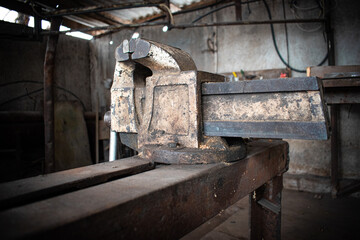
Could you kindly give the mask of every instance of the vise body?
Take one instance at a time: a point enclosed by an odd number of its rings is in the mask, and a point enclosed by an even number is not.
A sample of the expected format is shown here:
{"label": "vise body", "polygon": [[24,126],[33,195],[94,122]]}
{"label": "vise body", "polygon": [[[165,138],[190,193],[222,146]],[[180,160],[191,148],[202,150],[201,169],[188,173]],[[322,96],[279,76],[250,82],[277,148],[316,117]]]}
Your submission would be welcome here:
{"label": "vise body", "polygon": [[110,117],[112,130],[120,133],[121,142],[129,147],[138,151],[141,157],[162,163],[183,164],[193,164],[236,161],[246,156],[246,145],[243,138],[328,139],[328,121],[326,108],[322,99],[322,88],[321,81],[314,77],[257,80],[233,82],[225,82],[225,76],[198,71],[194,62],[189,54],[177,48],[142,39],[131,39],[130,41],[124,40],[116,50],[115,54],[116,60],[113,84],[111,90],[111,106]]}

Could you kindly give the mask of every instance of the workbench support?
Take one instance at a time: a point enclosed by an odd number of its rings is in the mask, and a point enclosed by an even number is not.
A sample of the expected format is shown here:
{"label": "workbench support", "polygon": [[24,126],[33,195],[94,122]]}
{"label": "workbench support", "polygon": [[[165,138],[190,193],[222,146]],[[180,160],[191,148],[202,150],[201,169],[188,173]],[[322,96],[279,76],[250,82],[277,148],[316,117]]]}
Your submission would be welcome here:
{"label": "workbench support", "polygon": [[264,239],[269,240],[277,239],[277,240],[281,239],[281,194],[283,186],[283,180],[282,176],[277,176],[257,189],[249,195],[250,201],[250,240],[260,240]]}
{"label": "workbench support", "polygon": [[[266,184],[264,197],[269,201],[278,202],[273,199],[281,192],[281,177],[275,177],[288,169],[288,143],[280,141],[257,141],[248,144],[248,156],[241,160],[231,163],[200,164],[194,165],[158,165],[155,169],[125,177],[112,179],[101,183],[101,169],[97,170],[96,165],[46,175],[46,180],[53,182],[43,187],[33,182],[37,179],[25,181],[21,184],[29,191],[23,191],[21,196],[32,194],[34,187],[38,186],[36,193],[42,195],[28,202],[21,202],[16,207],[12,207],[7,204],[0,214],[0,239],[141,239],[178,239],[191,231],[250,193]],[[105,168],[106,175],[114,176],[112,171],[120,168],[125,169],[122,163],[127,159],[100,164]],[[13,189],[12,194],[6,198],[6,203],[18,195],[17,183],[8,183],[3,186],[3,192]],[[279,215],[264,214],[256,219],[273,224],[274,220],[280,221]],[[91,175],[97,176],[97,184],[87,184],[93,180]],[[91,167],[94,171],[92,175],[86,173]],[[80,180],[82,186],[75,188]],[[72,176],[73,180],[69,183],[67,179]],[[273,228],[266,225],[271,233]],[[138,160],[142,166],[145,161]],[[274,225],[281,226],[279,221]],[[79,170],[84,173],[80,175]]]}
{"label": "workbench support", "polygon": [[338,124],[339,106],[335,104],[334,104],[330,106],[331,112],[331,129],[332,133],[331,138],[331,193],[333,198],[336,198],[338,193],[339,187],[339,168],[338,164],[339,160],[339,139],[338,128]]}

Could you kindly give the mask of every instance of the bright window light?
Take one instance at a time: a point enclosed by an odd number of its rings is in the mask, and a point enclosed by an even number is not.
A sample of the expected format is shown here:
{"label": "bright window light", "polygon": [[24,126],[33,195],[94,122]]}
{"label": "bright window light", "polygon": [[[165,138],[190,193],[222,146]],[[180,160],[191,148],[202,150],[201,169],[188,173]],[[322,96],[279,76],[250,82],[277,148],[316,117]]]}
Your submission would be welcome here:
{"label": "bright window light", "polygon": [[65,34],[73,37],[84,39],[87,40],[89,40],[93,39],[93,36],[91,35],[80,32],[70,32]]}
{"label": "bright window light", "polygon": [[[74,37],[83,39],[88,40],[94,39],[93,38],[93,36],[91,35],[80,32],[69,32],[67,33],[66,34],[66,35]],[[60,27],[60,31],[66,31],[71,29],[69,28],[61,25]]]}
{"label": "bright window light", "polygon": [[[41,23],[41,28],[44,30],[48,30],[50,29],[50,25],[51,25],[49,21],[45,20],[42,20]],[[34,26],[34,17],[30,16],[29,19],[29,21],[28,26],[33,28]]]}
{"label": "bright window light", "polygon": [[[15,23],[15,21],[18,16],[18,12],[10,10],[6,8],[2,7],[0,7],[0,20],[9,22],[14,23]],[[70,33],[66,33],[66,35],[70,36],[87,40],[89,40],[93,39],[93,36],[91,35],[80,32],[68,32]],[[50,28],[51,23],[50,22],[46,20],[42,20],[41,23],[41,28],[44,30],[49,30]],[[34,27],[34,17],[30,15],[29,20],[28,27]],[[60,27],[60,31],[63,31],[70,30],[70,28],[61,25]]]}
{"label": "bright window light", "polygon": [[15,23],[16,18],[18,17],[18,13],[16,11],[10,10],[6,8],[2,7],[0,7],[0,20],[8,22]]}

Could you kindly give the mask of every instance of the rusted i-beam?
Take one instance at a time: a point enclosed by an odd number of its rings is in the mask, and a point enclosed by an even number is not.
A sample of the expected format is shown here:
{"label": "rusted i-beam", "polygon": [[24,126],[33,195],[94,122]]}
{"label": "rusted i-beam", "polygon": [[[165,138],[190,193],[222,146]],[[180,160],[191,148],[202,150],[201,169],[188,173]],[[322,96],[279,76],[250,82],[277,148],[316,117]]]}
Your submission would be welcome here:
{"label": "rusted i-beam", "polygon": [[[56,48],[58,40],[58,35],[51,35],[48,39],[45,56],[44,65],[44,121],[45,143],[45,157],[43,171],[45,173],[49,173],[54,171],[54,80],[55,58]],[[51,31],[58,31],[61,23],[61,18],[53,18],[51,21]]]}

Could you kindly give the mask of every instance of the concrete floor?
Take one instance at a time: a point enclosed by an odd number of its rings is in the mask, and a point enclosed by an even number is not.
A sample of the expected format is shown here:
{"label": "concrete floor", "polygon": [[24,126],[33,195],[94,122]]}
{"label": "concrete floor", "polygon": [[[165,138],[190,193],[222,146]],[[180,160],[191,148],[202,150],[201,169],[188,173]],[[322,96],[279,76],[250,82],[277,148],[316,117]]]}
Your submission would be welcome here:
{"label": "concrete floor", "polygon": [[[289,240],[293,240],[314,239],[318,240],[327,239],[360,239],[360,199],[349,197],[338,199],[332,199],[330,195],[322,195],[288,190],[284,190],[282,201],[282,239]],[[249,239],[248,224],[249,206],[247,197],[236,203],[196,229],[192,232],[182,238],[182,240],[196,239],[209,240],[215,240],[224,239],[228,240],[241,239]]]}

